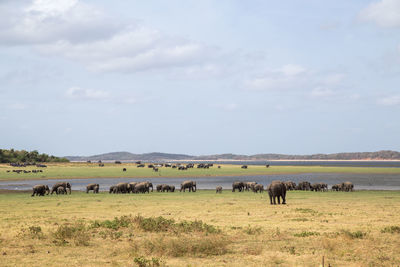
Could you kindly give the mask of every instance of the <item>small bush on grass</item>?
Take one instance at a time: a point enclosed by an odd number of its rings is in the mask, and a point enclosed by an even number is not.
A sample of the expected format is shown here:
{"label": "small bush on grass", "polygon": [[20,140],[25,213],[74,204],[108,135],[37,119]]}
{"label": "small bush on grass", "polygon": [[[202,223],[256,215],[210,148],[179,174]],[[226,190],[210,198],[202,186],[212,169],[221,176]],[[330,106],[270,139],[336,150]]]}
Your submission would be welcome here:
{"label": "small bush on grass", "polygon": [[90,235],[86,228],[84,224],[80,223],[76,224],[72,226],[68,225],[60,225],[57,229],[53,234],[54,240],[53,242],[57,245],[64,245],[69,244],[71,240],[76,246],[87,246],[89,245]]}
{"label": "small bush on grass", "polygon": [[121,216],[120,218],[116,217],[115,216],[114,220],[97,221],[92,222],[91,227],[92,228],[101,228],[99,227],[107,228],[115,230],[117,230],[121,228],[125,228],[129,226],[132,222],[132,220],[130,217],[126,216]]}
{"label": "small bush on grass", "polygon": [[315,232],[303,231],[303,232],[295,234],[293,235],[296,237],[303,237],[314,236],[314,235],[316,236],[321,235],[317,232]]}
{"label": "small bush on grass", "polygon": [[392,233],[390,234],[396,233],[400,233],[400,226],[386,226],[388,227],[384,227],[381,231],[383,233]]}
{"label": "small bush on grass", "polygon": [[134,262],[135,263],[140,267],[154,267],[165,266],[165,264],[163,260],[159,258],[146,259],[146,258],[142,256],[140,257],[135,257]]}
{"label": "small bush on grass", "polygon": [[365,237],[366,235],[366,233],[361,231],[357,231],[353,232],[346,230],[342,230],[342,233],[346,236],[352,239],[361,239]]}

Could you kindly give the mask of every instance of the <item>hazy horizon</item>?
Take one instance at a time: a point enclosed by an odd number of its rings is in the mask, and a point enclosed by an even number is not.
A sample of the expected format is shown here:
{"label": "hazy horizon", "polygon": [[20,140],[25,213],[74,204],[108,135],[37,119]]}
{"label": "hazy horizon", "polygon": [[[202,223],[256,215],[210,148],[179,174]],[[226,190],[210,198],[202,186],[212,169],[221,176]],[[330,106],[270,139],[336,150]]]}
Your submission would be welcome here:
{"label": "hazy horizon", "polygon": [[400,123],[398,119],[400,112],[400,0],[350,1],[240,1],[236,0],[172,1],[38,0],[5,1],[0,1],[0,127],[1,132],[0,147],[30,150],[61,156],[102,154],[108,151],[128,151],[139,154],[154,151],[179,154],[204,155],[228,153],[250,155],[268,153],[305,155],[390,150],[399,151]]}

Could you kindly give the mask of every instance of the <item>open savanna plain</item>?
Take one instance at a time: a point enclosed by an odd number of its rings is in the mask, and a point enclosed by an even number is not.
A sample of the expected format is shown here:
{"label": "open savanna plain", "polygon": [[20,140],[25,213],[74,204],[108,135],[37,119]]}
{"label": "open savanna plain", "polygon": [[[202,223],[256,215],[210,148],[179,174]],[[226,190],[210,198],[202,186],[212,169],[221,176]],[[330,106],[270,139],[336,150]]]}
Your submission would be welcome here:
{"label": "open savanna plain", "polygon": [[317,192],[289,191],[287,195],[287,205],[270,205],[268,195],[249,192],[233,193],[227,190],[219,194],[209,190],[199,190],[193,194],[188,192],[137,194],[89,194],[73,191],[71,195],[52,195],[41,197],[31,197],[29,192],[0,194],[0,265],[5,266],[321,266],[323,257],[325,266],[398,266],[400,262],[400,191]]}
{"label": "open savanna plain", "polygon": [[[12,167],[7,164],[0,164],[0,180],[18,180],[41,179],[78,178],[103,178],[124,177],[128,178],[153,177],[194,177],[217,176],[265,175],[290,174],[313,173],[335,173],[378,174],[400,174],[400,168],[380,167],[338,167],[316,166],[271,166],[267,169],[265,166],[249,165],[247,169],[242,169],[240,165],[235,165],[223,164],[219,169],[215,163],[213,167],[208,169],[190,168],[187,170],[181,171],[177,169],[161,167],[157,173],[147,166],[143,168],[137,168],[137,165],[133,163],[125,163],[121,164],[107,163],[102,167],[94,163],[48,163],[46,168],[40,168],[44,172],[34,173],[15,173],[11,170],[20,169],[28,171],[39,168],[32,166],[20,168],[18,167]],[[125,172],[122,171],[123,167],[127,169]]]}

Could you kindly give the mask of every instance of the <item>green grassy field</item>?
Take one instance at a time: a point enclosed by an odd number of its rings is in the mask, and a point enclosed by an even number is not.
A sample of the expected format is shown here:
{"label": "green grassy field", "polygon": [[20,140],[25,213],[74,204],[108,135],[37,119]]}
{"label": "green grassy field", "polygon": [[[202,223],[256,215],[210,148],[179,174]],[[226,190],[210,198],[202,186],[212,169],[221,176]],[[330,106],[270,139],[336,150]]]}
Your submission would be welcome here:
{"label": "green grassy field", "polygon": [[[43,173],[22,173],[18,174],[11,171],[14,169],[22,169],[26,170],[39,169],[33,167],[19,168],[15,168],[5,164],[0,164],[0,180],[12,180],[35,179],[41,178],[45,179],[58,178],[90,178],[113,177],[180,177],[215,176],[229,176],[252,175],[294,174],[307,173],[345,173],[388,174],[400,174],[400,168],[362,167],[334,167],[312,166],[271,166],[269,169],[264,166],[249,166],[248,169],[241,169],[241,165],[222,165],[219,170],[216,165],[209,169],[199,169],[195,168],[184,171],[180,171],[176,169],[168,168],[160,168],[158,173],[149,168],[137,168],[135,164],[123,164],[119,165],[113,164],[107,164],[103,167],[99,167],[98,164],[76,163],[49,163],[47,168],[43,168]],[[126,172],[121,171],[123,168],[127,168]],[[12,172],[7,172],[8,169]]]}
{"label": "green grassy field", "polygon": [[0,254],[2,266],[215,266],[321,266],[323,256],[326,266],[395,266],[400,263],[400,192],[395,191],[321,192],[288,192],[286,205],[270,206],[267,194],[224,192],[218,195],[213,191],[199,191],[195,193],[160,193],[121,195],[102,193],[97,195],[74,192],[70,195],[31,197],[29,193],[0,194]]}

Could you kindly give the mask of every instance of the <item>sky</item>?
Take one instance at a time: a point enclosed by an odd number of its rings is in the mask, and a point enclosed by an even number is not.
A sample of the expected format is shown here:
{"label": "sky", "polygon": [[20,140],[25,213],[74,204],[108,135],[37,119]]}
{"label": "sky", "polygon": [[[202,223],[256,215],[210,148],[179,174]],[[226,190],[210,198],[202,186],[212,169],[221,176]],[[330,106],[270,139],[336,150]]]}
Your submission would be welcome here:
{"label": "sky", "polygon": [[123,0],[0,0],[0,147],[31,150],[60,156],[73,155],[90,155],[116,151],[128,151],[134,153],[161,152],[200,155],[226,153],[246,154],[271,153],[302,154],[389,150],[400,150],[400,0],[351,1],[287,0],[282,1],[248,0],[127,1]]}

